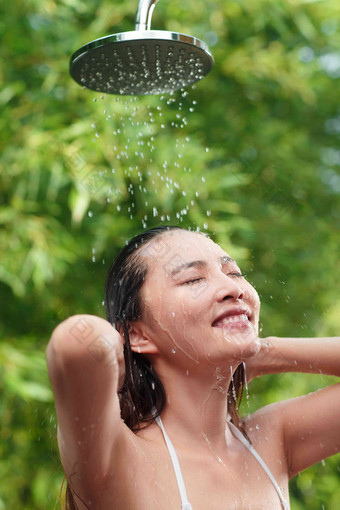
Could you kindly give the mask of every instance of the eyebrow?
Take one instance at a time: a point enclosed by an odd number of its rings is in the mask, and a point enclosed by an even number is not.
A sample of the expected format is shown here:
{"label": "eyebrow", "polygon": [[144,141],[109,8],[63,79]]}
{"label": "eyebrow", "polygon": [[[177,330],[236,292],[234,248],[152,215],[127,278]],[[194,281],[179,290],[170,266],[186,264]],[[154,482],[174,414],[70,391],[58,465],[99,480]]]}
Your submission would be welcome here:
{"label": "eyebrow", "polygon": [[[207,266],[207,262],[203,260],[195,260],[190,262],[184,263],[176,267],[170,272],[170,276],[174,276],[180,272],[193,267],[205,267]],[[236,262],[236,261],[230,257],[228,256],[223,256],[218,259],[218,263],[225,264],[231,262],[237,263]]]}

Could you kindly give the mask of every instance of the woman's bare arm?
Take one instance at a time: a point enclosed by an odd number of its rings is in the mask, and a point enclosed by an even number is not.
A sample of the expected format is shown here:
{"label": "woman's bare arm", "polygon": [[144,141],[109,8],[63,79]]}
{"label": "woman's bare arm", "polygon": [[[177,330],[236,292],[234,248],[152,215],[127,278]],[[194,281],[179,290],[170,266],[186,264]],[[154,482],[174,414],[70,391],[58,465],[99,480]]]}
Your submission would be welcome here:
{"label": "woman's bare arm", "polygon": [[73,482],[73,486],[89,486],[93,480],[104,478],[109,468],[115,448],[119,448],[122,426],[117,391],[124,375],[123,341],[118,332],[104,319],[89,315],[76,315],[62,322],[54,331],[47,348],[47,360],[49,376],[54,390],[58,424],[58,441],[62,462],[69,481]]}
{"label": "woman's bare arm", "polygon": [[258,376],[270,374],[290,372],[313,373],[320,373],[327,375],[340,376],[340,337],[310,338],[290,338],[268,337],[260,340],[261,346],[258,354],[246,362],[246,372],[248,381]]}
{"label": "woman's bare arm", "polygon": [[[262,412],[267,414],[267,419],[272,419],[281,431],[281,435],[285,448],[290,478],[302,470],[340,451],[340,384],[336,384],[310,394],[273,404],[255,413],[261,416]],[[333,376],[340,376],[340,337],[320,338],[284,338],[270,337],[261,340],[261,348],[258,354],[246,364],[247,375],[249,380],[260,375],[289,372],[320,373]]]}

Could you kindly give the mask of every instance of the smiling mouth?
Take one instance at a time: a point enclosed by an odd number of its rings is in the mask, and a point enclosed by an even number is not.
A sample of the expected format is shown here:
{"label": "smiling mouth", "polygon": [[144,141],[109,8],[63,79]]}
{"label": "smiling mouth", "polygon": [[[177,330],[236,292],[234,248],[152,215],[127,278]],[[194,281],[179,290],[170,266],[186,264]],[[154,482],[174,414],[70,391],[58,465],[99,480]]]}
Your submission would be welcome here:
{"label": "smiling mouth", "polygon": [[251,321],[245,313],[240,314],[232,315],[224,317],[219,320],[214,322],[212,325],[213,327],[222,328],[223,328],[235,325],[236,326],[242,326],[242,327],[251,325]]}

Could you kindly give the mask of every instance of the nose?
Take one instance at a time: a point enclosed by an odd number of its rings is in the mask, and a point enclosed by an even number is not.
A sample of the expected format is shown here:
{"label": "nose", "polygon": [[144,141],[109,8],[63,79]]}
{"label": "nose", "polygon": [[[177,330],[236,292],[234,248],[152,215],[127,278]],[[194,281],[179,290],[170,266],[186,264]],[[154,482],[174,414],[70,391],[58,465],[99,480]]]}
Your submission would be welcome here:
{"label": "nose", "polygon": [[244,297],[244,291],[238,280],[237,282],[237,277],[233,277],[222,273],[216,280],[216,289],[217,287],[216,296],[217,302],[221,302],[227,300],[242,300]]}

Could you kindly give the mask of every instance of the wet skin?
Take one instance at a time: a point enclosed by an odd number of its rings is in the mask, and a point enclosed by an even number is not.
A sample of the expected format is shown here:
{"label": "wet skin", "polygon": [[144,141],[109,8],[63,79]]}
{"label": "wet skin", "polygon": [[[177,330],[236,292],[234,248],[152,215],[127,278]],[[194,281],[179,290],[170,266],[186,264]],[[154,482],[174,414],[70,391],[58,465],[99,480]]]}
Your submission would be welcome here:
{"label": "wet skin", "polygon": [[[168,402],[162,418],[176,449],[191,503],[194,509],[213,508],[280,508],[280,504],[269,480],[251,456],[229,431],[227,445],[225,440],[226,406],[226,395],[231,376],[238,365],[258,352],[259,347],[257,334],[260,303],[258,294],[243,276],[237,264],[223,249],[201,234],[174,231],[152,242],[161,244],[153,251],[165,253],[162,257],[152,258],[152,250],[146,250],[148,273],[142,289],[143,313],[142,319],[134,324],[130,337],[133,349],[149,358],[164,384]],[[136,451],[140,448],[141,462],[148,465],[150,481],[148,488],[155,502],[145,503],[145,508],[157,507],[162,502],[160,508],[181,508],[169,454],[156,424],[137,434]],[[265,448],[259,448],[264,456],[266,448],[273,455],[273,441],[277,442],[275,465],[271,467],[285,489],[288,480],[281,467],[285,463],[281,444],[268,423],[261,427],[257,421],[255,426],[250,418],[248,426],[254,444],[262,443],[260,435],[266,435]],[[141,478],[137,467],[133,480]],[[158,487],[155,494],[152,486]]]}
{"label": "wet skin", "polygon": [[[143,318],[134,326],[140,328],[139,332],[155,346],[152,353],[160,356],[153,356],[153,363],[161,365],[165,362],[179,369],[198,371],[202,370],[202,363],[208,367],[220,367],[224,370],[231,365],[235,366],[256,353],[258,349],[257,333],[260,304],[258,294],[243,276],[236,262],[221,248],[209,239],[200,234],[177,231],[173,231],[152,242],[163,244],[164,256],[156,259],[150,258],[146,249],[148,268],[147,278],[141,290],[144,307]],[[149,354],[145,348],[145,355]]]}
{"label": "wet skin", "polygon": [[[279,510],[281,505],[272,483],[248,450],[226,429],[227,413],[226,396],[233,372],[242,361],[257,369],[253,360],[261,359],[263,373],[271,373],[296,370],[297,361],[301,371],[318,371],[322,367],[327,374],[338,375],[338,363],[333,364],[338,343],[329,344],[330,354],[316,343],[311,357],[300,342],[279,344],[284,357],[279,358],[274,348],[269,357],[258,339],[259,299],[255,290],[241,274],[236,262],[217,245],[201,234],[173,230],[157,238],[139,251],[148,268],[147,276],[141,291],[143,306],[142,318],[130,325],[131,348],[147,357],[162,380],[168,400],[161,418],[176,450],[190,501],[194,510],[257,509]],[[51,342],[50,355],[50,376],[54,386],[59,427],[58,434],[59,446],[64,469],[74,489],[91,509],[109,510],[175,510],[181,507],[177,485],[169,454],[160,430],[155,423],[134,435],[121,420],[117,392],[122,369],[122,338],[105,320],[92,316],[85,316],[94,330],[113,344],[115,356],[110,364],[99,364],[89,357],[83,345],[71,344],[67,337],[73,317],[61,325]],[[269,467],[288,500],[288,477],[340,449],[339,431],[330,418],[340,412],[333,404],[339,401],[339,389],[336,385],[312,395],[266,407],[247,417],[245,423],[247,433],[255,448]],[[321,408],[325,419],[323,428],[311,410]],[[70,354],[63,353],[58,367],[57,354],[68,349]],[[308,422],[309,436],[300,438]],[[312,367],[313,355],[319,364]],[[87,507],[77,500],[80,509]],[[301,414],[306,422],[301,424]]]}

